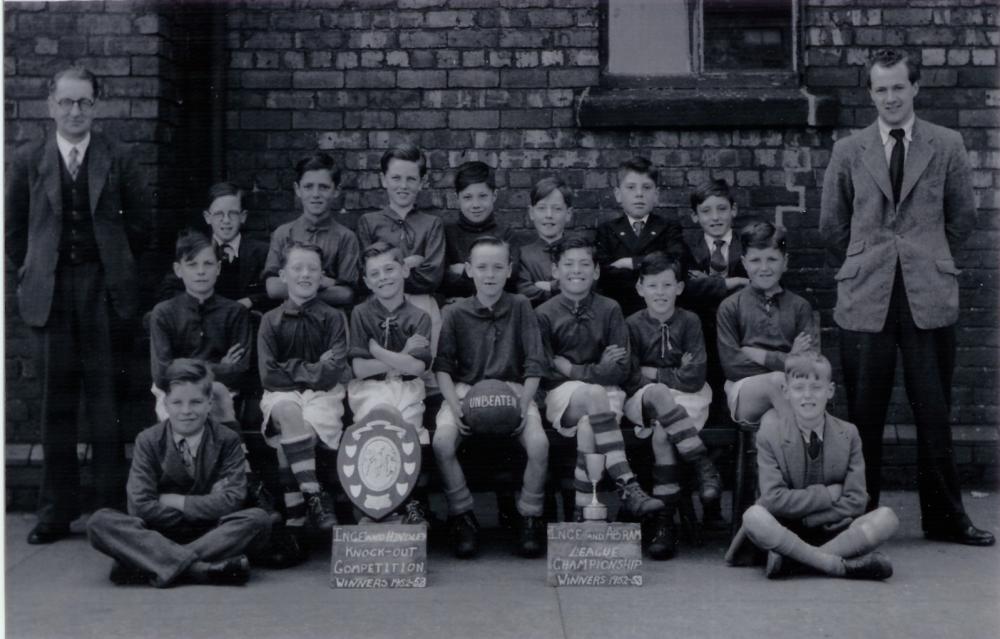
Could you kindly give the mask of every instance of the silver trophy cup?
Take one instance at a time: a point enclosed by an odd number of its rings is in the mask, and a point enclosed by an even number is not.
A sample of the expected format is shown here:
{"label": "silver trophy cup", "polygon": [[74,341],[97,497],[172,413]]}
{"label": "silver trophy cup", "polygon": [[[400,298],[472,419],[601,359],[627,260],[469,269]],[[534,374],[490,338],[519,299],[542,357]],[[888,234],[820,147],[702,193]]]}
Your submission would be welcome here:
{"label": "silver trophy cup", "polygon": [[585,456],[587,474],[593,488],[591,503],[583,508],[584,521],[607,521],[607,507],[599,502],[597,495],[597,486],[604,473],[605,467],[605,455],[598,453],[587,453]]}

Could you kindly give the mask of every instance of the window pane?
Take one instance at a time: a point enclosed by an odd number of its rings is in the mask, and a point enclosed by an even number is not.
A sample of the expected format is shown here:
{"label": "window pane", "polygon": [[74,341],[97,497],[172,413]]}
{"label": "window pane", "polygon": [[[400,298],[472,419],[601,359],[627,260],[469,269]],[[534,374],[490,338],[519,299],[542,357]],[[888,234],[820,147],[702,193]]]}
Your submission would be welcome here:
{"label": "window pane", "polygon": [[793,37],[792,32],[792,0],[703,0],[704,58],[704,70],[709,71],[754,70],[792,70]]}
{"label": "window pane", "polygon": [[608,72],[617,75],[649,75],[686,74],[692,71],[690,56],[690,22],[687,0],[612,0],[609,4],[608,47]]}

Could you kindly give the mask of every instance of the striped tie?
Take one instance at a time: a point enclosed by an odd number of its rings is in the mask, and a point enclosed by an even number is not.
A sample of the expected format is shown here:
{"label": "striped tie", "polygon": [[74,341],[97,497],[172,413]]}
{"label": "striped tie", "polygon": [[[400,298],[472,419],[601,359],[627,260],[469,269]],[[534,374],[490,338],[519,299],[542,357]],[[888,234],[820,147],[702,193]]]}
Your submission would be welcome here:
{"label": "striped tie", "polygon": [[74,181],[76,180],[80,168],[79,153],[78,147],[73,146],[70,151],[67,169]]}

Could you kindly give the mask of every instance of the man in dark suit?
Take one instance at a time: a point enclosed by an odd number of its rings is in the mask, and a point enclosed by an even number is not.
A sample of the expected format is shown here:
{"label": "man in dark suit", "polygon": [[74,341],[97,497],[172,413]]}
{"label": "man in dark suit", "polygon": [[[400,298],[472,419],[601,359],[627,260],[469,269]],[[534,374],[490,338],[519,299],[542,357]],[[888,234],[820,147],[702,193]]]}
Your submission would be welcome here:
{"label": "man in dark suit", "polygon": [[901,351],[905,386],[913,413],[918,439],[918,481],[923,528],[926,538],[972,545],[993,545],[995,536],[972,525],[964,510],[953,452],[949,420],[959,288],[954,257],[960,244],[975,225],[976,212],[967,157],[960,133],[914,117],[913,101],[919,90],[919,64],[912,56],[893,50],[878,50],[867,67],[869,92],[878,112],[878,120],[865,129],[835,143],[824,180],[820,226],[835,264],[839,266],[834,318],[840,329],[841,353],[850,419],[858,426],[862,438],[871,508],[878,506],[881,476],[882,434],[893,384],[897,347]]}
{"label": "man in dark suit", "polygon": [[636,157],[621,163],[618,172],[618,185],[614,190],[616,200],[622,208],[622,215],[599,225],[596,234],[597,259],[600,266],[600,291],[620,304],[625,317],[644,308],[644,303],[636,291],[639,258],[658,250],[680,259],[685,251],[681,227],[677,222],[653,212],[659,201],[658,169],[646,158]]}
{"label": "man in dark suit", "polygon": [[116,559],[110,578],[117,584],[147,582],[162,588],[182,579],[203,583],[243,584],[249,577],[249,560],[241,553],[261,551],[269,537],[271,522],[267,513],[259,508],[239,509],[246,495],[245,462],[239,435],[211,420],[213,375],[203,361],[188,359],[174,360],[165,371],[167,419],[141,432],[136,439],[127,487],[128,514],[109,508],[96,511],[87,524],[91,543],[97,550]]}
{"label": "man in dark suit", "polygon": [[20,315],[37,337],[42,385],[41,428],[44,459],[38,523],[28,536],[29,544],[51,543],[69,534],[69,524],[79,513],[79,478],[76,418],[81,386],[85,392],[87,416],[92,427],[93,469],[98,507],[122,503],[123,447],[116,395],[117,380],[123,369],[123,348],[128,348],[127,321],[135,315],[138,305],[136,255],[150,229],[144,180],[136,159],[104,135],[91,131],[99,88],[96,76],[78,65],[58,72],[50,83],[48,107],[57,129],[53,135],[19,147],[11,164],[5,197],[7,251],[17,271],[17,293]]}

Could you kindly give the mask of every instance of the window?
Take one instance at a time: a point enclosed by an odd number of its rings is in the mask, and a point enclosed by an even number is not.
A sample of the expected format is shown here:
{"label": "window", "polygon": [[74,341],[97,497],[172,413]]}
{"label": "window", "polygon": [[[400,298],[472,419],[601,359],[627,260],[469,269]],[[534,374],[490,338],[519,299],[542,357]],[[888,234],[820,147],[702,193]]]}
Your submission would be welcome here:
{"label": "window", "polygon": [[713,73],[751,72],[790,73],[796,70],[794,0],[606,0],[606,74],[610,76],[670,76]]}
{"label": "window", "polygon": [[831,126],[837,122],[838,105],[835,97],[809,94],[802,86],[800,74],[799,4],[805,0],[601,0],[601,43],[602,71],[600,85],[587,90],[578,103],[577,120],[582,128],[654,127],[663,128],[754,126]]}

